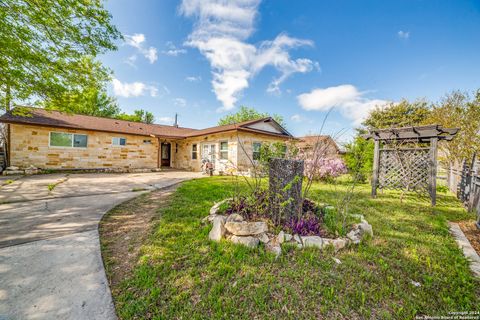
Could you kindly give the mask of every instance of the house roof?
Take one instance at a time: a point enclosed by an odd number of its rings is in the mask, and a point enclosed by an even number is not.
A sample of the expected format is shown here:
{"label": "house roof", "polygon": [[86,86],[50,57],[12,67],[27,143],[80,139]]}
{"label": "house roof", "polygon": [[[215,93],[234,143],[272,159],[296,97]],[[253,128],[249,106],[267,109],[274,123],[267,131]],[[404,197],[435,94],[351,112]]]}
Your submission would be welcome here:
{"label": "house roof", "polygon": [[333,145],[337,151],[337,152],[341,152],[340,148],[339,147],[335,141],[328,135],[311,135],[309,136],[300,137],[298,138],[299,140],[298,147],[302,149],[305,148],[312,148],[314,147],[316,143],[329,143]]}
{"label": "house roof", "polygon": [[[271,135],[293,137],[284,128],[271,118],[265,118],[256,120],[252,120],[239,123],[202,129],[196,129],[156,124],[147,124],[138,122],[119,120],[110,118],[73,114],[30,107],[20,107],[28,109],[28,112],[20,112],[16,113],[15,109],[0,116],[0,122],[18,124],[24,124],[55,127],[62,128],[79,129],[119,133],[148,136],[153,135],[158,137],[173,138],[186,138],[222,132],[239,130]],[[272,132],[250,127],[248,127],[260,123],[269,123],[277,128],[277,132]]]}

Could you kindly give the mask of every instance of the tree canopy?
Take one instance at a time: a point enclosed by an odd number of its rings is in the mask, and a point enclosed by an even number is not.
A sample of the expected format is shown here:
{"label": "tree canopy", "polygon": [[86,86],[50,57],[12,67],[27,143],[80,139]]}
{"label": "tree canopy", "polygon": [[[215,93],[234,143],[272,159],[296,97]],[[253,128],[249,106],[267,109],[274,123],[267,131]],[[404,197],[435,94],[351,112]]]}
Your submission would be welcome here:
{"label": "tree canopy", "polygon": [[378,129],[410,126],[419,125],[425,121],[429,115],[430,109],[426,100],[418,100],[414,102],[410,102],[404,99],[398,103],[391,103],[382,107],[378,107],[370,112],[368,116],[362,124],[368,129]]}
{"label": "tree canopy", "polygon": [[137,110],[134,110],[134,113],[132,114],[121,113],[121,114],[115,116],[115,118],[123,120],[139,122],[150,124],[154,123],[155,119],[154,115],[151,112],[141,109]]}
{"label": "tree canopy", "polygon": [[84,89],[92,86],[93,82],[108,78],[110,71],[93,60],[96,56],[107,51],[116,49],[115,40],[121,38],[121,34],[111,22],[111,15],[103,6],[101,0],[45,0],[39,1],[25,0],[0,1],[0,72],[0,83],[1,109],[10,109],[13,102],[24,101],[31,99],[61,99],[66,92],[79,92]]}
{"label": "tree canopy", "polygon": [[256,109],[244,106],[241,106],[237,112],[228,114],[223,117],[218,121],[218,125],[224,125],[237,123],[245,121],[265,118],[270,116],[276,121],[283,126],[285,126],[285,123],[283,117],[277,114],[270,115],[269,113],[263,113],[256,110]]}
{"label": "tree canopy", "polygon": [[424,122],[427,124],[438,124],[450,128],[461,128],[452,141],[444,142],[439,146],[444,152],[442,156],[444,161],[451,162],[459,161],[460,162],[464,159],[470,161],[474,152],[480,153],[480,89],[472,96],[458,91],[454,91],[448,94],[439,102],[433,105],[432,111]]}

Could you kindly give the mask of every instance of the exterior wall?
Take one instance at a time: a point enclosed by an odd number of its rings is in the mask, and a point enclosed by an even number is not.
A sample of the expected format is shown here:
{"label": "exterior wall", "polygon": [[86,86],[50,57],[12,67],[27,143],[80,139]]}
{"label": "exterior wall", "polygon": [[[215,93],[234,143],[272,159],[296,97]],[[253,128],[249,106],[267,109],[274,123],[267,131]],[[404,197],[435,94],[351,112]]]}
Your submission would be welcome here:
{"label": "exterior wall", "polygon": [[248,171],[251,167],[251,160],[253,156],[253,142],[259,142],[265,144],[265,143],[286,142],[288,141],[288,139],[279,137],[265,135],[261,135],[252,133],[242,133],[240,137],[243,147],[244,148],[240,147],[238,153],[238,158],[237,165],[239,171]]}
{"label": "exterior wall", "polygon": [[[233,170],[236,165],[237,159],[237,133],[220,133],[203,136],[189,138],[182,140],[178,140],[178,152],[173,151],[172,155],[174,155],[172,159],[173,165],[174,168],[183,169],[194,171],[201,171],[203,155],[203,145],[208,144],[215,144],[215,169],[218,171],[226,171]],[[220,142],[224,141],[228,141],[228,160],[220,160]],[[192,144],[197,144],[197,160],[192,159]]]}
{"label": "exterior wall", "polygon": [[[204,144],[215,144],[216,157],[215,166],[216,171],[233,172],[242,171],[247,171],[251,166],[249,158],[252,159],[252,143],[255,142],[269,143],[286,141],[286,139],[265,135],[241,132],[234,133],[221,133],[185,139],[177,141],[178,145],[178,153],[172,152],[173,157],[172,162],[174,168],[183,169],[194,171],[201,171]],[[228,160],[220,160],[220,142],[228,141]],[[192,159],[192,144],[197,144],[198,151],[196,160]],[[172,149],[175,149],[174,145],[172,143]]]}
{"label": "exterior wall", "polygon": [[[37,126],[11,124],[11,166],[17,166],[23,169],[32,165],[38,168],[63,169],[86,169],[119,168],[127,169],[142,168],[157,168],[158,152],[158,140],[152,137],[83,130],[76,130]],[[49,147],[49,135],[51,131],[84,134],[88,135],[87,148]],[[112,146],[112,137],[121,137],[126,138],[126,146]],[[150,140],[152,143],[144,143],[144,140]]]}

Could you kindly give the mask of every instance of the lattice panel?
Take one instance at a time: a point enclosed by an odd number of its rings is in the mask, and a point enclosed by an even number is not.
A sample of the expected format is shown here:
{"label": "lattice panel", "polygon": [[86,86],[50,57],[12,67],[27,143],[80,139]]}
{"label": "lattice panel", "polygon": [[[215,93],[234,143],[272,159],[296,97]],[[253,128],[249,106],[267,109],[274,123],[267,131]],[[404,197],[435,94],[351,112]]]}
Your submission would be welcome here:
{"label": "lattice panel", "polygon": [[429,192],[430,160],[430,149],[400,149],[398,150],[380,150],[379,188],[390,189],[397,189],[409,191],[415,191],[420,193]]}

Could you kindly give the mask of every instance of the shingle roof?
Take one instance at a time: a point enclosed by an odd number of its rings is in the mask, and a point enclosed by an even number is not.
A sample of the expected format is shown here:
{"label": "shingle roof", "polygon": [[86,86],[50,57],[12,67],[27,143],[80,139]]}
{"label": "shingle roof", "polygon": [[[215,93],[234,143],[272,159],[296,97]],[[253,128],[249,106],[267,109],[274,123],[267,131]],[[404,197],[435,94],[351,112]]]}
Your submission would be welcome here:
{"label": "shingle roof", "polygon": [[127,121],[108,118],[66,113],[57,111],[53,111],[37,108],[28,107],[28,116],[16,115],[14,111],[8,112],[0,117],[0,122],[11,123],[17,123],[50,126],[55,127],[101,131],[139,135],[150,135],[170,137],[184,137],[191,132],[196,131],[195,129],[153,124],[146,124],[138,122]]}
{"label": "shingle roof", "polygon": [[[196,129],[154,124],[146,124],[138,122],[127,121],[108,118],[66,113],[57,111],[52,111],[39,108],[27,107],[20,107],[28,109],[27,116],[23,112],[16,115],[15,110],[6,113],[0,117],[0,122],[48,126],[62,128],[81,129],[99,131],[140,135],[151,135],[170,138],[184,138],[236,130],[252,131],[254,132],[272,135],[282,136],[282,135],[246,127],[248,125],[263,121],[275,121],[270,118],[246,121],[240,123],[213,127],[200,130]],[[285,132],[284,136],[292,137],[286,130],[282,128]]]}

